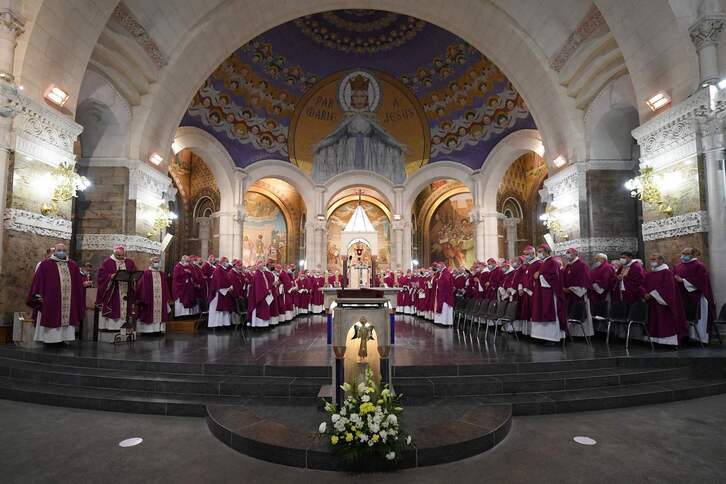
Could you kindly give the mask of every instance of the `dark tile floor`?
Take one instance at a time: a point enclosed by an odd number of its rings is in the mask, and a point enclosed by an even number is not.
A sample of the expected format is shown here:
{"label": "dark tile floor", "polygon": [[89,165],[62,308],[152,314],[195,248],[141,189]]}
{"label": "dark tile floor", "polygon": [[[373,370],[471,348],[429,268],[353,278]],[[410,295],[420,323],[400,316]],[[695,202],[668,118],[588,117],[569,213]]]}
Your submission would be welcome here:
{"label": "dark tile floor", "polygon": [[[248,331],[247,341],[241,341],[239,331],[223,330],[205,331],[195,335],[172,333],[162,337],[141,335],[134,345],[117,345],[89,342],[75,342],[63,348],[49,347],[33,350],[62,355],[134,360],[192,363],[213,363],[248,365],[328,366],[333,352],[326,342],[326,324],[323,316],[310,316],[267,330]],[[567,342],[564,348],[560,345],[548,346],[525,339],[518,342],[510,336],[499,336],[495,346],[490,339],[485,343],[482,333],[480,338],[449,328],[436,326],[423,319],[400,315],[397,319],[396,340],[392,358],[395,366],[424,365],[467,365],[481,363],[539,362],[601,358],[626,355],[622,341],[613,342],[609,349],[602,340],[595,339],[592,346],[587,346],[583,341]],[[726,349],[713,344],[705,350],[692,346],[676,351],[669,348],[659,348],[653,353],[647,345],[636,343],[631,345],[629,355],[664,357],[726,356]]]}

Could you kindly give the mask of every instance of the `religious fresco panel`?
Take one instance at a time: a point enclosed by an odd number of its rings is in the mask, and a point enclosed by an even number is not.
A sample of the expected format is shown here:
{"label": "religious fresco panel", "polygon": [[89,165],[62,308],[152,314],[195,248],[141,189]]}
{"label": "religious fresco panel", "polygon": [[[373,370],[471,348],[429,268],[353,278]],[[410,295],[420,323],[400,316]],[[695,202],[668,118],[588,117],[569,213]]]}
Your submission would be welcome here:
{"label": "religious fresco panel", "polygon": [[429,262],[444,262],[450,267],[470,267],[475,260],[475,247],[474,228],[469,219],[469,215],[474,206],[473,198],[469,192],[450,196],[437,207],[430,220],[428,229],[429,239]]}
{"label": "religious fresco panel", "polygon": [[271,259],[279,263],[288,263],[287,256],[288,234],[287,224],[283,213],[279,206],[272,200],[264,195],[254,192],[246,192],[245,197],[245,204],[246,214],[243,231],[243,263],[248,266]]}
{"label": "religious fresco panel", "polygon": [[[359,202],[357,200],[344,203],[336,208],[327,220],[327,265],[328,271],[342,271],[341,256],[345,256],[347,248],[341,247],[341,233],[352,216]],[[390,221],[384,211],[378,206],[364,199],[361,203],[378,235],[378,246],[377,262],[379,272],[388,270],[390,266]],[[366,262],[370,263],[370,255],[366,254]]]}
{"label": "religious fresco panel", "polygon": [[[377,159],[387,159],[396,170],[391,179],[402,176],[398,164],[404,163],[404,175],[409,176],[424,163],[450,160],[478,169],[495,144],[515,130],[537,128],[523,99],[499,68],[480,52],[454,34],[414,17],[376,10],[336,10],[307,16],[284,23],[260,35],[237,50],[220,64],[196,93],[182,121],[181,126],[194,126],[209,132],[222,143],[238,166],[244,167],[261,160],[274,159],[292,162],[321,180],[345,169],[351,164],[369,169],[370,153]],[[315,158],[336,162],[319,172],[312,167]]]}

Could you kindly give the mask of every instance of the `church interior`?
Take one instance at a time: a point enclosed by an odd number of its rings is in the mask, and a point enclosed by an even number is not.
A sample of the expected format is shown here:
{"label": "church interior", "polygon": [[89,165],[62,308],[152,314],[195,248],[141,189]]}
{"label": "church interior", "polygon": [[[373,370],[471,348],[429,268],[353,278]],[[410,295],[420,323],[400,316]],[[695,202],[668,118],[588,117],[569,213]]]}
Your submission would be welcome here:
{"label": "church interior", "polygon": [[327,482],[446,482],[718,482],[723,479],[726,418],[726,101],[726,0],[419,0],[295,0],[0,0],[0,211],[0,429],[0,471],[3,482],[286,482],[296,480]]}

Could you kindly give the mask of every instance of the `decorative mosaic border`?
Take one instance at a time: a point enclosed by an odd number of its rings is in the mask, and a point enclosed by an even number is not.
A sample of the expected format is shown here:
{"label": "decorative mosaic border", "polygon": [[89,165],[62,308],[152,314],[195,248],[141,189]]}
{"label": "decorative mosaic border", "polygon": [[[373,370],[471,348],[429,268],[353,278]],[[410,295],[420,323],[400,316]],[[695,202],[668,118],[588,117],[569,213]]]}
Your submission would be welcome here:
{"label": "decorative mosaic border", "polygon": [[566,41],[555,55],[550,65],[552,69],[559,73],[572,55],[579,47],[583,43],[596,31],[603,25],[605,25],[605,21],[601,13],[596,6],[592,7],[578,25],[575,31],[571,33]]}
{"label": "decorative mosaic border", "polygon": [[643,240],[647,241],[656,240],[704,232],[708,232],[709,228],[708,223],[708,213],[705,211],[697,211],[644,223],[642,227]]}
{"label": "decorative mosaic border", "polygon": [[161,243],[153,241],[145,237],[135,235],[113,234],[84,234],[78,236],[77,243],[77,249],[85,251],[96,250],[112,251],[115,246],[120,244],[124,246],[127,252],[139,252],[158,255],[161,251]]}
{"label": "decorative mosaic border", "polygon": [[555,253],[560,254],[564,253],[568,248],[574,248],[580,252],[593,254],[598,253],[604,253],[609,254],[618,253],[625,251],[637,252],[638,246],[638,239],[635,237],[595,237],[591,238],[574,239],[569,241],[560,242],[556,243],[554,249]]}
{"label": "decorative mosaic border", "polygon": [[19,232],[27,233],[64,240],[70,240],[72,233],[72,222],[63,218],[46,216],[38,213],[13,208],[9,208],[4,210],[3,221],[3,225],[5,229]]}
{"label": "decorative mosaic border", "polygon": [[120,2],[117,6],[112,15],[127,31],[136,42],[142,47],[152,60],[157,67],[161,68],[168,64],[169,60],[152,37],[149,34],[145,28],[139,22],[124,3]]}

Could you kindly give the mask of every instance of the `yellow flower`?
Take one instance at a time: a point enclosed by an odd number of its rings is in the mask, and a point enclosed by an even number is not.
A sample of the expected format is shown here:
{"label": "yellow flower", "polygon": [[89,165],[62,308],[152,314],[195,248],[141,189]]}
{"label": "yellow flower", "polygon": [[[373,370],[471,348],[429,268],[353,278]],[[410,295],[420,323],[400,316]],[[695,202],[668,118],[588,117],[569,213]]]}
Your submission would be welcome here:
{"label": "yellow flower", "polygon": [[380,438],[381,437],[377,434],[374,434],[372,437],[373,442],[378,442]]}
{"label": "yellow flower", "polygon": [[364,415],[375,411],[375,405],[371,402],[366,402],[362,404],[361,404],[359,409],[359,413],[360,415]]}
{"label": "yellow flower", "polygon": [[330,438],[332,445],[336,445],[337,444],[339,440],[338,436],[334,435]]}
{"label": "yellow flower", "polygon": [[351,442],[353,439],[353,434],[351,433],[347,433],[346,432],[345,437],[346,442]]}

